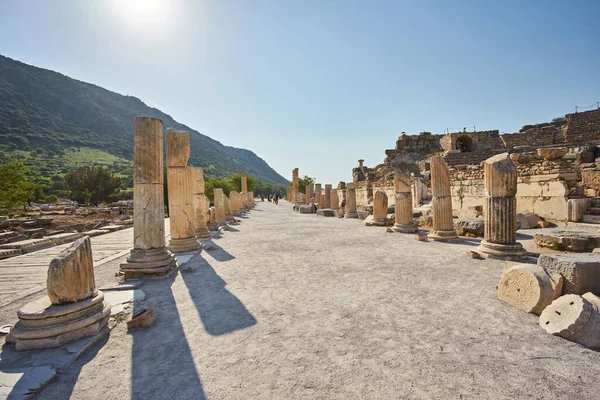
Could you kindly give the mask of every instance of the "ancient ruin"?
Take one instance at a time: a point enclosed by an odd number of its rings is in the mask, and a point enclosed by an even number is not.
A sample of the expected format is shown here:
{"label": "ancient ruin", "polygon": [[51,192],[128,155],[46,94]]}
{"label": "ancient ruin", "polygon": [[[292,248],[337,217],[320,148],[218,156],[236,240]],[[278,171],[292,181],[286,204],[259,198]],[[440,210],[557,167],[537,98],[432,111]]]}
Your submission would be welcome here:
{"label": "ancient ruin", "polygon": [[373,215],[372,225],[378,225],[382,226],[386,225],[387,216],[388,212],[388,199],[386,194],[381,191],[377,191],[374,196]]}
{"label": "ancient ruin", "polygon": [[226,217],[223,188],[213,188],[213,196],[215,208],[215,213],[216,223],[220,226],[226,226]]}
{"label": "ancient ruin", "polygon": [[413,203],[410,180],[405,176],[400,173],[396,173],[394,177],[395,189],[396,194],[395,197],[395,223],[392,229],[397,232],[408,233],[412,233],[416,231],[417,227],[413,219]]}
{"label": "ancient ruin", "polygon": [[211,238],[211,234],[207,227],[207,223],[208,215],[206,211],[207,209],[205,202],[206,197],[204,192],[205,188],[202,168],[192,168],[193,196],[193,204],[194,212],[193,216],[194,220],[194,231],[197,238],[202,240]]}
{"label": "ancient ruin", "polygon": [[433,216],[433,231],[427,236],[434,240],[448,240],[455,239],[457,236],[453,223],[452,207],[451,188],[449,169],[444,159],[440,156],[435,156],[430,159],[431,171],[431,181]]}
{"label": "ancient ruin", "polygon": [[305,202],[307,205],[313,202],[314,183],[311,183],[307,185],[306,186]]}
{"label": "ancient ruin", "polygon": [[324,203],[323,203],[321,198],[322,196],[322,185],[318,183],[315,186],[315,191],[314,202],[317,203],[318,203],[318,208],[324,208]]}
{"label": "ancient ruin", "polygon": [[161,120],[149,117],[136,117],[134,125],[134,247],[131,251],[126,263],[121,264],[121,269],[127,278],[165,275],[176,266],[176,258],[166,249],[164,209],[163,166],[163,125]]}
{"label": "ancient ruin", "polygon": [[166,143],[167,149],[166,153],[167,173],[171,235],[168,247],[171,252],[185,252],[197,250],[201,247],[195,235],[194,222],[194,205],[193,201],[194,173],[193,168],[186,165],[190,155],[190,145],[189,132],[179,131],[169,128],[166,132]]}
{"label": "ancient ruin", "polygon": [[345,218],[358,218],[357,210],[356,205],[356,195],[355,190],[353,185],[349,185],[346,190],[346,199]]}

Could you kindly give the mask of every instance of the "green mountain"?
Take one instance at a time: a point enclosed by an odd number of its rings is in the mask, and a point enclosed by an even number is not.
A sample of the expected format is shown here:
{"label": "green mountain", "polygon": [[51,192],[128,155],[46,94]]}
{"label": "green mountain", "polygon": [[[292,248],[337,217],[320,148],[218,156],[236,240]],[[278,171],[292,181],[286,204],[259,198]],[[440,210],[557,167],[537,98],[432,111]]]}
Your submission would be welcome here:
{"label": "green mountain", "polygon": [[176,121],[172,117],[157,109],[148,106],[136,97],[121,95],[91,84],[72,79],[59,73],[25,64],[0,55],[0,151],[30,159],[36,166],[35,157],[45,156],[49,162],[58,163],[58,169],[44,165],[37,170],[41,175],[55,173],[74,166],[73,160],[82,159],[83,163],[91,161],[86,157],[72,158],[73,154],[82,152],[86,155],[94,155],[123,171],[131,169],[122,165],[132,159],[133,145],[133,121],[136,116],[153,116],[163,120],[164,126],[190,132],[191,142],[190,165],[203,167],[207,177],[228,177],[235,173],[250,174],[260,182],[287,186],[288,181],[269,166],[265,161],[249,150],[227,146]]}

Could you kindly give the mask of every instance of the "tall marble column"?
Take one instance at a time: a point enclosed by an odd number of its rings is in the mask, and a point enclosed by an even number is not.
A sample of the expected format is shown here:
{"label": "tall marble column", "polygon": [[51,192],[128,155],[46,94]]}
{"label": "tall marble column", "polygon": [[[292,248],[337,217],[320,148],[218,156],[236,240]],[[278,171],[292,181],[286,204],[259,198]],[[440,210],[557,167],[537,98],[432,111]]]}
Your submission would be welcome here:
{"label": "tall marble column", "polygon": [[168,247],[172,252],[184,252],[198,250],[200,246],[195,235],[194,220],[193,189],[194,185],[193,181],[194,175],[192,168],[187,166],[190,153],[190,141],[189,132],[175,130],[168,127],[166,134],[166,154],[169,204],[170,232],[171,236]]}
{"label": "tall marble column", "polygon": [[292,196],[291,201],[296,202],[298,201],[299,187],[299,175],[298,177],[299,169],[295,168],[292,173]]}
{"label": "tall marble column", "polygon": [[321,203],[322,186],[319,182],[315,187],[315,203],[318,203],[318,207],[319,209],[324,208],[322,202]]}
{"label": "tall marble column", "polygon": [[431,178],[432,191],[433,229],[428,236],[430,239],[442,241],[445,240],[451,240],[457,238],[457,234],[454,228],[453,222],[451,190],[451,182],[449,169],[443,157],[438,155],[430,158]]}
{"label": "tall marble column", "polygon": [[194,216],[194,229],[197,239],[206,239],[211,238],[211,234],[207,227],[207,222],[206,207],[204,203],[205,200],[203,170],[202,168],[191,167],[193,178],[193,194]]}
{"label": "tall marble column", "polygon": [[516,241],[517,222],[516,213],[517,170],[508,153],[504,153],[491,157],[484,161],[485,192],[486,196],[484,207],[485,222],[484,229],[484,239],[478,248],[478,252],[487,257],[505,259],[516,259],[524,257],[526,253],[521,244]]}
{"label": "tall marble column", "polygon": [[215,220],[219,226],[226,226],[226,220],[224,200],[224,194],[222,188],[213,188],[213,199],[215,210]]}
{"label": "tall marble column", "polygon": [[124,274],[126,279],[150,276],[165,275],[176,266],[176,258],[166,249],[164,207],[164,191],[163,184],[164,180],[163,163],[163,122],[159,119],[148,117],[136,117],[134,124],[134,187],[133,191],[134,209],[134,246],[126,262],[120,265],[120,269]]}
{"label": "tall marble column", "polygon": [[345,218],[358,218],[356,203],[356,193],[353,184],[348,184],[346,191],[346,203]]}
{"label": "tall marble column", "polygon": [[313,194],[314,184],[310,183],[312,184],[306,185],[306,197],[305,202],[307,205],[311,203],[312,202]]}
{"label": "tall marble column", "polygon": [[321,208],[331,208],[330,199],[331,194],[332,186],[331,184],[326,184],[325,187],[325,202],[323,207]]}
{"label": "tall marble column", "polygon": [[334,210],[336,210],[340,208],[339,203],[339,198],[337,189],[332,189],[330,193],[330,208]]}
{"label": "tall marble column", "polygon": [[416,231],[417,229],[413,219],[413,210],[410,178],[400,173],[395,173],[394,177],[395,193],[395,223],[392,229],[397,232],[412,233]]}

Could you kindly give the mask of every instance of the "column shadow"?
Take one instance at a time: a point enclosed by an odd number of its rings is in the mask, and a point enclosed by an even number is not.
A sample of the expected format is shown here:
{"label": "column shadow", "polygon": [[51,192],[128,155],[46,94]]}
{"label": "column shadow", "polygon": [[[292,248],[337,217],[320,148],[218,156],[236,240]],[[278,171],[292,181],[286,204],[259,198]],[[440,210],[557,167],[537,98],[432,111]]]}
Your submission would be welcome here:
{"label": "column shadow", "polygon": [[215,337],[253,326],[257,323],[255,317],[250,313],[239,299],[226,289],[226,282],[222,279],[205,259],[199,255],[189,262],[193,269],[192,273],[182,273],[183,279],[202,322],[207,332]]}
{"label": "column shadow", "polygon": [[205,395],[181,321],[172,290],[175,275],[165,281],[145,282],[143,289],[147,296],[142,306],[138,305],[134,306],[134,313],[139,309],[153,307],[156,313],[156,321],[149,329],[134,329],[129,332],[133,337],[131,375],[131,399],[138,399],[206,399]]}
{"label": "column shadow", "polygon": [[211,257],[220,262],[224,262],[233,260],[235,257],[218,245],[212,241],[210,249],[205,250]]}

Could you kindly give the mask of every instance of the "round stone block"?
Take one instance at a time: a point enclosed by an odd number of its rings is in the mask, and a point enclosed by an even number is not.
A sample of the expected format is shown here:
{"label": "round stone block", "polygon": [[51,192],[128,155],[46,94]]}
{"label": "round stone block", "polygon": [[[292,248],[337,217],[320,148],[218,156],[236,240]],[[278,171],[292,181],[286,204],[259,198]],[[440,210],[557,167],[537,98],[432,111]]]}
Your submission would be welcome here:
{"label": "round stone block", "polygon": [[543,268],[537,265],[523,264],[519,264],[509,269],[504,272],[498,285],[498,298],[522,310],[539,315],[555,299],[561,295],[563,279],[559,274],[552,276]]}

